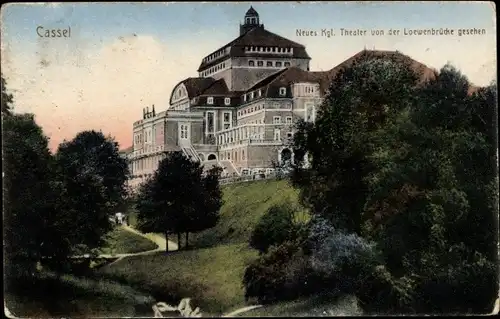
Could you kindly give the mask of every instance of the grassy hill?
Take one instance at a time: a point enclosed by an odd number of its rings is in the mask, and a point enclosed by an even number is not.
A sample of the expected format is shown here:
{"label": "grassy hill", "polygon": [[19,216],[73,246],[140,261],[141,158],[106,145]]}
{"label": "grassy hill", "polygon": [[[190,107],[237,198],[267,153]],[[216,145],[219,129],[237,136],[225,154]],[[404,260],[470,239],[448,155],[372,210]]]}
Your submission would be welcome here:
{"label": "grassy hill", "polygon": [[257,257],[257,252],[248,246],[250,234],[262,215],[273,205],[287,203],[298,205],[297,192],[284,180],[267,180],[227,185],[223,187],[223,205],[219,222],[216,226],[197,234],[190,235],[190,250],[144,256],[131,257],[102,268],[99,273],[105,277],[129,284],[134,287],[141,288],[149,292],[159,301],[176,303],[183,298],[192,298],[192,306],[199,306],[204,315],[219,315],[247,305],[244,298],[244,288],[242,284],[243,273],[247,265]]}
{"label": "grassy hill", "polygon": [[105,254],[115,254],[128,253],[132,253],[153,250],[159,247],[156,244],[149,240],[143,237],[121,228],[117,227],[109,234],[106,243],[105,247],[101,248],[101,252]]}
{"label": "grassy hill", "polygon": [[221,210],[221,216],[218,223],[215,227],[196,234],[190,235],[190,245],[198,247],[208,247],[223,244],[230,244],[247,243],[253,229],[263,214],[273,205],[288,203],[298,206],[298,194],[296,190],[292,188],[286,180],[265,180],[263,181],[256,181],[227,185],[223,186],[223,199],[224,203]]}

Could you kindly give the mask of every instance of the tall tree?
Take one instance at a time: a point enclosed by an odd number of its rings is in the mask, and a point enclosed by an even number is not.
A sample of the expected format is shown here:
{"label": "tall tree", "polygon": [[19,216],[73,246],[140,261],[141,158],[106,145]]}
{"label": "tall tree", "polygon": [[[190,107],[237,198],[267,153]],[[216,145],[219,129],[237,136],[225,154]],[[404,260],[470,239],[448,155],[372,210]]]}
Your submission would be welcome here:
{"label": "tall tree", "polygon": [[490,311],[498,289],[496,274],[498,234],[494,216],[498,208],[498,190],[495,164],[496,146],[492,142],[492,116],[496,107],[493,89],[480,90],[476,95],[470,96],[469,81],[451,66],[445,66],[435,80],[431,81],[416,93],[417,97],[409,113],[401,117],[399,123],[388,128],[376,137],[384,142],[371,157],[375,168],[367,179],[371,193],[365,205],[366,233],[378,241],[384,253],[388,268],[397,276],[416,274],[415,292],[415,310],[423,312],[481,312]]}
{"label": "tall tree", "polygon": [[373,169],[368,157],[373,148],[377,148],[371,138],[371,133],[380,129],[392,121],[397,115],[410,106],[418,77],[411,68],[408,62],[394,57],[377,57],[367,52],[354,61],[352,65],[340,70],[330,86],[329,93],[318,111],[318,115],[315,124],[299,122],[294,140],[294,148],[311,157],[310,169],[296,168],[292,180],[299,189],[302,201],[309,207],[314,214],[322,215],[333,223],[335,228],[357,233],[361,232],[361,219],[364,203],[368,193],[367,185],[364,179]]}
{"label": "tall tree", "polygon": [[3,170],[5,175],[3,187],[4,209],[4,248],[6,259],[6,269],[8,275],[14,275],[11,271],[15,269],[29,272],[41,256],[57,256],[66,255],[67,251],[64,238],[60,236],[63,230],[55,226],[59,221],[59,213],[56,208],[54,195],[55,183],[52,172],[52,158],[48,146],[48,140],[41,128],[36,123],[32,114],[14,114],[4,118],[3,129],[3,153],[4,165]]}
{"label": "tall tree", "polygon": [[221,203],[218,179],[221,170],[216,169],[212,170],[205,176],[199,162],[193,162],[180,152],[169,152],[161,162],[153,177],[142,186],[139,193],[137,205],[139,228],[146,232],[158,232],[166,234],[168,244],[168,233],[177,233],[179,247],[181,234],[200,230],[214,226],[218,219],[218,213]]}
{"label": "tall tree", "polygon": [[197,206],[193,211],[193,213],[190,217],[190,221],[187,226],[186,233],[185,247],[188,247],[189,238],[188,240],[189,232],[198,232],[215,226],[219,219],[219,213],[223,203],[222,196],[222,191],[220,187],[219,179],[223,169],[217,166],[214,166],[207,170],[202,178],[202,182],[194,186],[199,189],[199,196],[196,201]]}
{"label": "tall tree", "polygon": [[60,145],[56,154],[57,173],[61,186],[59,201],[65,210],[72,213],[74,228],[74,236],[72,236],[72,243],[75,248],[79,245],[86,250],[99,247],[103,242],[103,236],[111,229],[110,214],[114,212],[115,208],[125,200],[126,190],[125,184],[129,173],[128,165],[125,159],[121,157],[118,151],[118,144],[110,138],[106,138],[101,132],[91,131],[85,131],[78,134],[73,140],[64,142]]}
{"label": "tall tree", "polygon": [[13,98],[12,94],[7,93],[6,81],[5,80],[3,74],[1,74],[1,113],[3,116],[12,114],[12,108]]}

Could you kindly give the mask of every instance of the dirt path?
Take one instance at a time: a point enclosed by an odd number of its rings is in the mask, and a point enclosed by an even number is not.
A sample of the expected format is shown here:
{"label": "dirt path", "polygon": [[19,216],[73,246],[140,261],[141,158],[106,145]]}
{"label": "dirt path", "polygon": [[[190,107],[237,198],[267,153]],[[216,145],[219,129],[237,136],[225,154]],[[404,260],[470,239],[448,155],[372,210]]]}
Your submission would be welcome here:
{"label": "dirt path", "polygon": [[258,308],[263,307],[262,305],[252,305],[254,306],[249,306],[242,308],[236,310],[228,314],[221,316],[224,317],[233,317],[251,310]]}
{"label": "dirt path", "polygon": [[[99,257],[104,258],[110,259],[117,258],[116,260],[106,265],[108,266],[117,262],[127,257],[145,255],[162,251],[166,251],[166,242],[165,237],[159,234],[153,233],[144,234],[137,230],[127,225],[121,225],[123,229],[145,238],[153,242],[158,246],[156,249],[152,250],[134,253],[112,254],[100,254]],[[174,251],[178,250],[178,245],[172,241],[168,241],[168,245],[169,251]]]}
{"label": "dirt path", "polygon": [[[158,248],[152,251],[160,251],[158,250],[165,251],[166,249],[166,241],[164,236],[156,233],[152,233],[144,234],[133,228],[127,225],[123,225],[122,228],[126,230],[148,239],[158,245]],[[168,241],[168,245],[169,251],[173,251],[178,250],[178,245],[172,241]]]}

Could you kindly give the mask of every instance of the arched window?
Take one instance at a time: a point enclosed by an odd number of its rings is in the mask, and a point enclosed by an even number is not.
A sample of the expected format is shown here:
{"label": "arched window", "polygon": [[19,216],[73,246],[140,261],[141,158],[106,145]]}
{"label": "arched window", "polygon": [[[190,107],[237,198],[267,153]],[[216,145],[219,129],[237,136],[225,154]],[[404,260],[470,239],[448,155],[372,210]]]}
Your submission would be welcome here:
{"label": "arched window", "polygon": [[210,160],[216,160],[216,155],[212,154],[210,154],[207,159]]}

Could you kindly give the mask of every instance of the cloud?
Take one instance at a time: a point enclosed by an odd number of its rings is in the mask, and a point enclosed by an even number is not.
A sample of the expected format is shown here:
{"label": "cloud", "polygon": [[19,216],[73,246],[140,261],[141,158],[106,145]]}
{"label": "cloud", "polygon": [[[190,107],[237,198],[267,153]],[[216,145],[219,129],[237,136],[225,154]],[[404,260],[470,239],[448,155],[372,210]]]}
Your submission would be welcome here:
{"label": "cloud", "polygon": [[64,139],[71,139],[80,131],[90,129],[100,130],[115,137],[122,147],[131,145],[132,123],[142,117],[142,108],[154,104],[157,110],[166,109],[172,89],[176,83],[189,76],[196,76],[196,69],[203,53],[194,53],[193,47],[202,46],[213,47],[217,44],[198,42],[196,46],[189,42],[165,44],[151,36],[143,35],[130,35],[115,39],[109,43],[98,46],[82,41],[70,43],[45,41],[37,44],[36,55],[31,54],[29,49],[15,51],[10,47],[2,46],[2,68],[7,80],[8,87],[14,90],[15,105],[17,112],[31,112],[36,114],[37,121],[51,139],[50,145],[53,150]]}

